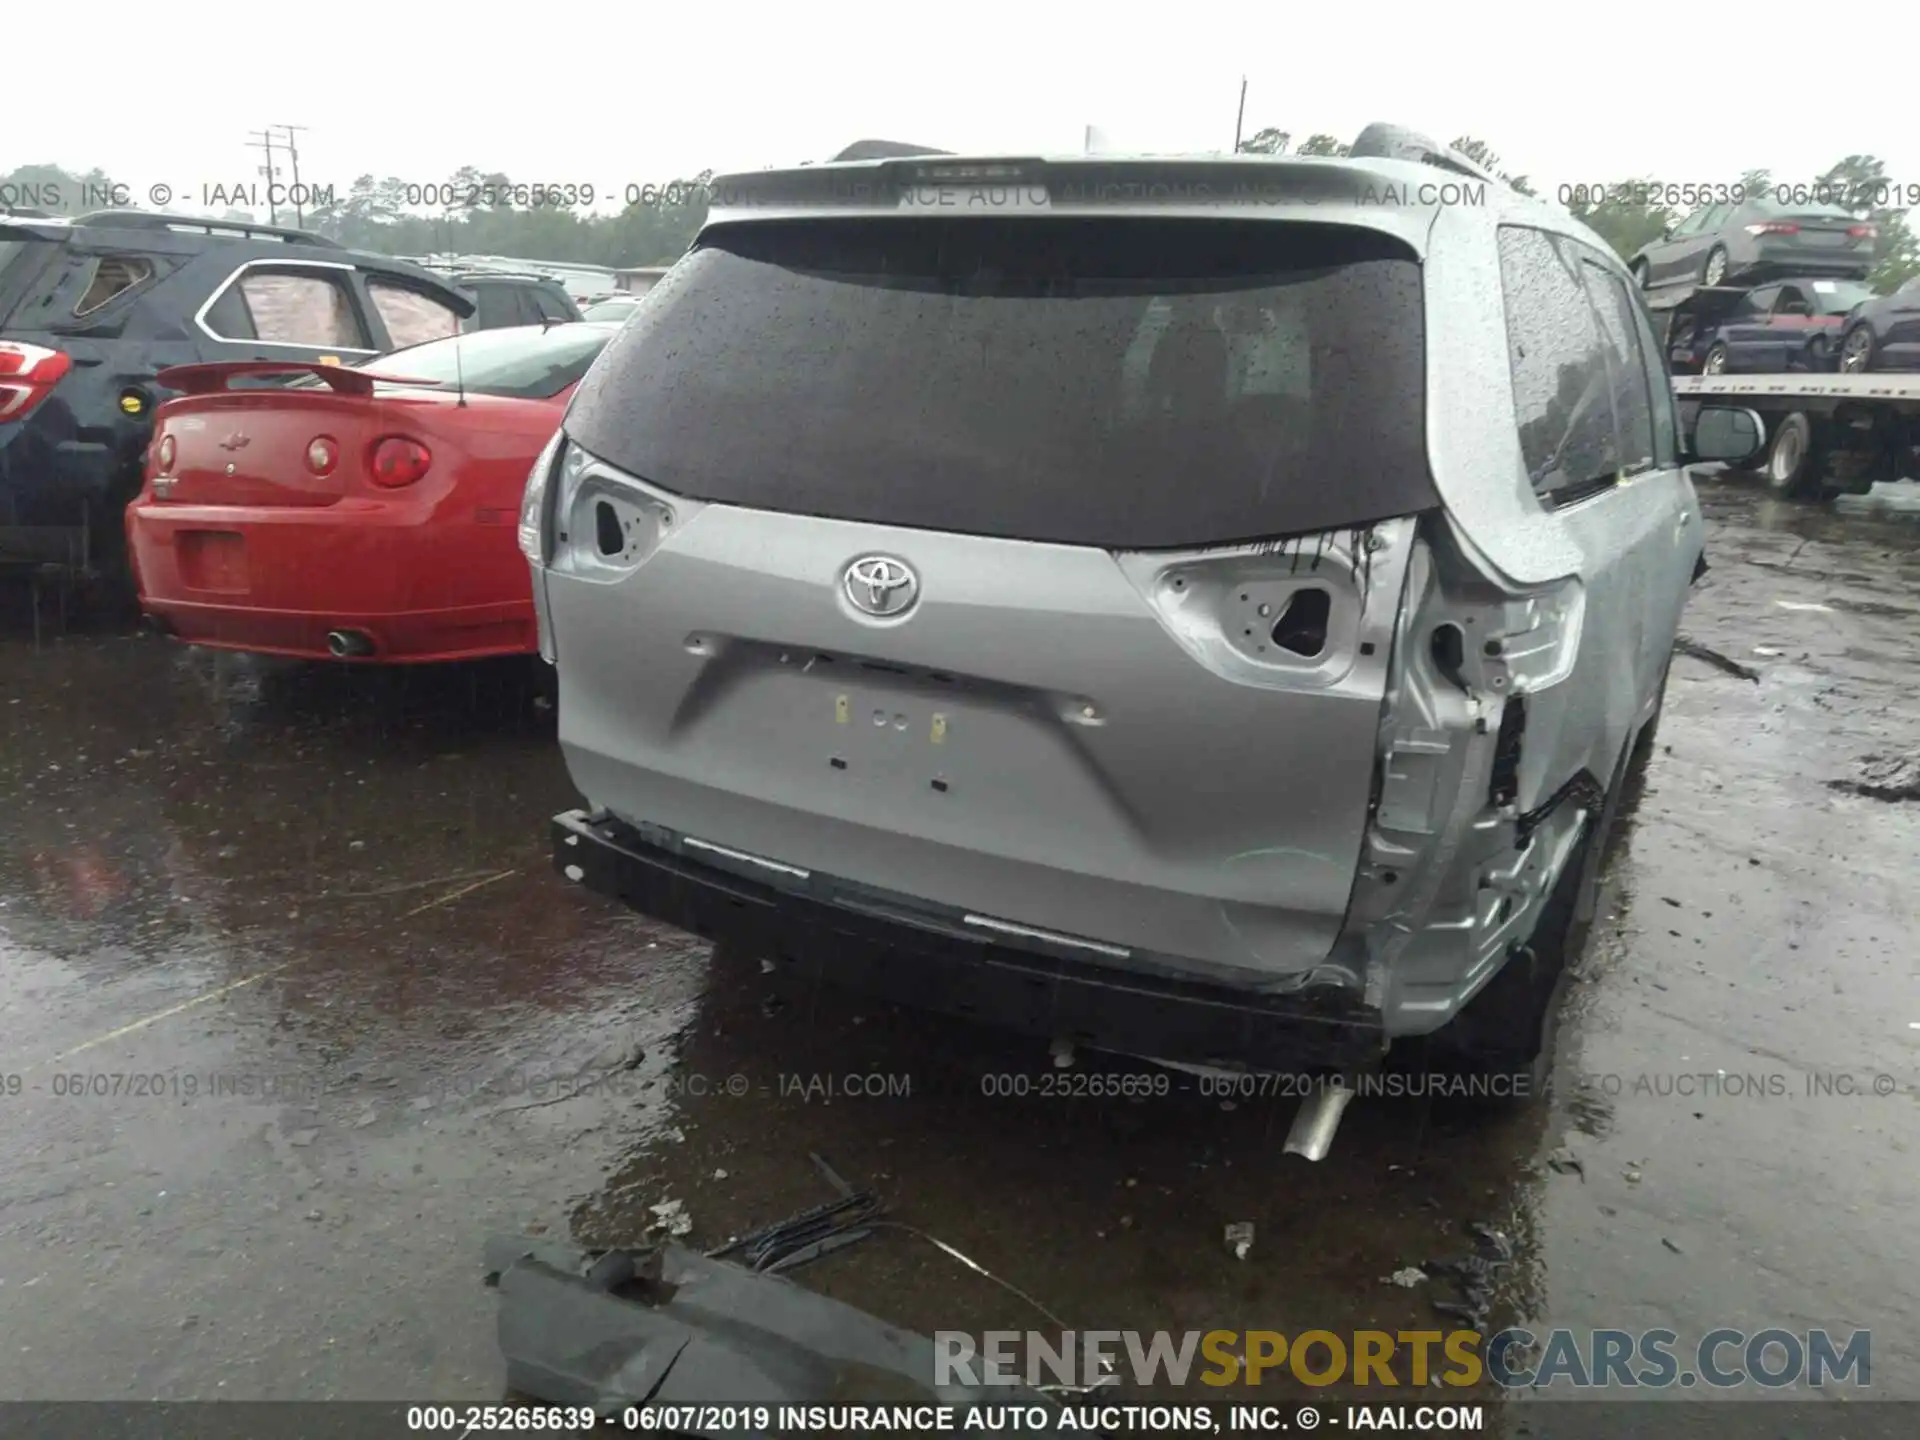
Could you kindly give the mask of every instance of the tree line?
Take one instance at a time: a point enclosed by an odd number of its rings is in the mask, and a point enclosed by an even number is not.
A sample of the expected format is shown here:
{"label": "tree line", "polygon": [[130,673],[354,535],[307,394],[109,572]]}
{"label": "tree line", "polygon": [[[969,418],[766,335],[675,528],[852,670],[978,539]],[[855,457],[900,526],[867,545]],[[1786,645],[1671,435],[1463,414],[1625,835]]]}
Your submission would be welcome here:
{"label": "tree line", "polygon": [[[304,226],[353,247],[396,256],[436,253],[496,254],[534,260],[619,267],[669,265],[686,249],[706,218],[708,171],[640,196],[596,196],[621,205],[617,211],[532,196],[502,173],[468,166],[432,186],[363,174],[325,203],[304,210]],[[1583,186],[1540,198],[1563,205],[1626,259],[1660,235],[1685,212],[1660,202],[1671,189],[1645,177],[1627,177],[1589,192]],[[1920,244],[1907,211],[1860,204],[1847,207],[1878,227],[1881,256],[1869,281],[1884,294],[1920,271]],[[51,213],[76,213],[83,196],[102,194],[111,184],[105,172],[71,173],[49,165],[32,165],[0,177],[0,204],[11,196],[59,194]],[[1823,193],[1863,200],[1887,196],[1886,164],[1871,154],[1852,154],[1831,165],[1814,183]],[[1291,134],[1265,127],[1240,144],[1243,153],[1342,157],[1350,147],[1329,134],[1310,134],[1295,147]],[[1452,145],[1525,195],[1539,193],[1527,176],[1510,174],[1491,144],[1462,135]],[[1732,181],[1754,195],[1771,185],[1770,171],[1755,168]],[[246,209],[231,209],[216,218],[257,222],[266,218]]]}

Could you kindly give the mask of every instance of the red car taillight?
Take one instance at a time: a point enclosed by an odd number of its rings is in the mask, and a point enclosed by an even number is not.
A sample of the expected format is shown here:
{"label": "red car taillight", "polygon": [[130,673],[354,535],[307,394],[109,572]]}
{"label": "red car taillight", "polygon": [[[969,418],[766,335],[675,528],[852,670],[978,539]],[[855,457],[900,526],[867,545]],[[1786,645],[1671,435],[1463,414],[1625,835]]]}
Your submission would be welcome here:
{"label": "red car taillight", "polygon": [[431,463],[431,453],[422,443],[405,437],[389,436],[377,442],[370,457],[369,474],[374,483],[384,488],[401,488],[415,483],[426,474]]}
{"label": "red car taillight", "polygon": [[316,476],[324,476],[332,472],[338,460],[338,445],[332,438],[327,436],[319,436],[310,441],[306,451],[306,462]]}
{"label": "red car taillight", "polygon": [[1869,224],[1861,224],[1848,227],[1847,233],[1850,238],[1857,239],[1876,239],[1878,234],[1876,226]]}
{"label": "red car taillight", "polygon": [[66,353],[16,341],[0,343],[0,423],[19,419],[47,396],[71,368],[71,359]]}
{"label": "red car taillight", "polygon": [[1757,236],[1764,235],[1794,235],[1799,233],[1800,228],[1797,223],[1776,221],[1761,223],[1745,226],[1747,233]]}

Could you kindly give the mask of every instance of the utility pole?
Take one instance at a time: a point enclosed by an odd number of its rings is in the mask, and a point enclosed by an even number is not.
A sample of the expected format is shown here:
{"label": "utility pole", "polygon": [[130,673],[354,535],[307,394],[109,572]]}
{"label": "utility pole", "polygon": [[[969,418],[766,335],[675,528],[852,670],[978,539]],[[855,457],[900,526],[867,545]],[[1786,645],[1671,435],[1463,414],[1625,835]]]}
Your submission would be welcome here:
{"label": "utility pole", "polygon": [[309,127],[286,125],[282,124],[272,128],[285,132],[285,147],[290,158],[293,192],[293,201],[296,211],[296,225],[304,229],[303,197],[298,166],[297,150],[294,137],[295,132],[302,131]]}
{"label": "utility pole", "polygon": [[278,225],[277,209],[273,201],[273,189],[276,173],[273,163],[273,142],[275,138],[270,130],[259,132],[250,132],[249,143],[261,147],[265,155],[266,163],[264,167],[257,167],[259,173],[266,178],[270,211],[270,223]]}
{"label": "utility pole", "polygon": [[1242,84],[1240,88],[1239,104],[1236,119],[1233,153],[1240,154],[1244,116],[1245,101],[1247,92],[1247,78],[1243,75]]}

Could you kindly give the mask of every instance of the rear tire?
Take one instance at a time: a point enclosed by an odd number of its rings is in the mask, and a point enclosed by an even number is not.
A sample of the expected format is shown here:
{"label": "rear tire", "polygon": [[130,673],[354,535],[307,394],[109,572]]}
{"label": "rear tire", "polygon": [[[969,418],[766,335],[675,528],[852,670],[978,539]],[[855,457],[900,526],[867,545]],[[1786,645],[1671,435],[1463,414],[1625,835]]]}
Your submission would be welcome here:
{"label": "rear tire", "polygon": [[1795,499],[1817,498],[1821,487],[1822,460],[1818,436],[1811,418],[1805,412],[1791,412],[1776,425],[1768,447],[1763,473],[1769,490],[1786,498]]}
{"label": "rear tire", "polygon": [[1702,373],[1708,375],[1725,374],[1729,351],[1724,343],[1716,342],[1708,351],[1703,364]]}
{"label": "rear tire", "polygon": [[1852,327],[1843,338],[1838,364],[1840,373],[1866,373],[1878,368],[1879,348],[1871,327],[1863,322]]}

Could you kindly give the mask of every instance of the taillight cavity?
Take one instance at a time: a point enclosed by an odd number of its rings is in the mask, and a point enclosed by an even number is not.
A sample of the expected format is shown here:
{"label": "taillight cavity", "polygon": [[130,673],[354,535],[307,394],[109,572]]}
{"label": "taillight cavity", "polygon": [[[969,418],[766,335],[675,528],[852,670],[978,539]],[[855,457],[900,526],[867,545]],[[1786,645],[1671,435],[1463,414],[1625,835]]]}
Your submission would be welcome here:
{"label": "taillight cavity", "polygon": [[369,458],[369,474],[373,483],[383,488],[401,488],[415,483],[427,473],[431,463],[431,452],[421,443],[408,437],[388,436],[375,443]]}
{"label": "taillight cavity", "polygon": [[71,358],[64,352],[21,342],[0,342],[0,423],[19,419],[47,396],[72,367]]}
{"label": "taillight cavity", "polygon": [[175,438],[171,433],[162,436],[156,448],[156,470],[159,475],[166,475],[171,471],[176,459],[177,447]]}
{"label": "taillight cavity", "polygon": [[309,468],[316,476],[326,476],[335,469],[338,459],[338,444],[329,436],[317,436],[309,442],[306,452],[306,461]]}

